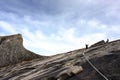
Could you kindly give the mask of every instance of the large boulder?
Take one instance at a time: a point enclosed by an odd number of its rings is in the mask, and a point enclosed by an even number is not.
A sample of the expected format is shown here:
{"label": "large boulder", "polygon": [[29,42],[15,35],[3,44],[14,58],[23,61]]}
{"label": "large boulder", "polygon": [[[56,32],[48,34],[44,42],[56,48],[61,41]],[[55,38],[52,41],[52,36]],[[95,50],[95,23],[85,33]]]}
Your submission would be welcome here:
{"label": "large boulder", "polygon": [[21,34],[15,34],[17,35],[4,36],[0,36],[0,67],[6,66],[11,64],[15,64],[20,62],[34,59],[39,58],[43,59],[44,57],[34,53],[28,50],[23,47],[23,39]]}

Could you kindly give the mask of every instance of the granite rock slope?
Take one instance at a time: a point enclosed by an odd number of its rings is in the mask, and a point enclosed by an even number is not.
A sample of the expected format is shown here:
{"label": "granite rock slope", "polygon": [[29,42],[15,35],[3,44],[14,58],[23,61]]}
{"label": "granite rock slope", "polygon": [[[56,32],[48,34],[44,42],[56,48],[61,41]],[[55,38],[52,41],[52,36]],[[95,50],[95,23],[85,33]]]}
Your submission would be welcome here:
{"label": "granite rock slope", "polygon": [[0,36],[0,67],[6,66],[9,65],[18,63],[24,61],[26,61],[38,58],[43,58],[45,57],[36,54],[28,50],[23,47],[23,39],[21,34],[15,34],[17,35],[4,36]]}
{"label": "granite rock slope", "polygon": [[[87,61],[85,58],[86,56],[94,66],[110,80],[120,80],[120,40],[116,40],[116,41],[109,42],[101,41],[92,45],[92,46],[87,49],[85,49],[85,48],[72,51],[65,53],[58,54],[53,56],[50,56],[42,60],[41,59],[42,55],[38,58],[39,55],[37,55],[29,61],[27,59],[26,61],[22,59],[22,62],[16,63],[3,67],[0,68],[0,80],[105,80],[102,76],[95,71]],[[17,49],[12,49],[13,51],[13,52]],[[84,56],[83,57],[83,52],[86,55]],[[7,57],[10,58],[10,55]],[[20,53],[24,54],[21,52],[20,52]],[[5,46],[4,48],[6,48]]]}

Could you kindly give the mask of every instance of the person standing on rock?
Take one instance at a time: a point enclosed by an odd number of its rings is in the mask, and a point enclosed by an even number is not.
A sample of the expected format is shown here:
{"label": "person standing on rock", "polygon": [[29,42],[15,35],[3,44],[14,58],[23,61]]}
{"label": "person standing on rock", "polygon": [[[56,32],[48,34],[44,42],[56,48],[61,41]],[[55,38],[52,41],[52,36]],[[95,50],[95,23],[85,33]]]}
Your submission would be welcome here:
{"label": "person standing on rock", "polygon": [[86,49],[88,49],[88,44],[84,45],[86,46]]}
{"label": "person standing on rock", "polygon": [[109,41],[109,39],[107,39],[106,43],[110,42]]}

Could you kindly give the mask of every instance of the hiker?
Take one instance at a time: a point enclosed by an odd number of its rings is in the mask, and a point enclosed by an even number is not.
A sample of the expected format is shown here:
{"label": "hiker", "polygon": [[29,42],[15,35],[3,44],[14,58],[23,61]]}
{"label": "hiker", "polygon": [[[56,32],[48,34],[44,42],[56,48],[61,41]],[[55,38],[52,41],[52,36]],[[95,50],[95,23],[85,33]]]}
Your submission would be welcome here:
{"label": "hiker", "polygon": [[88,44],[86,44],[86,49],[88,49]]}
{"label": "hiker", "polygon": [[110,42],[109,41],[109,39],[107,39],[106,43]]}

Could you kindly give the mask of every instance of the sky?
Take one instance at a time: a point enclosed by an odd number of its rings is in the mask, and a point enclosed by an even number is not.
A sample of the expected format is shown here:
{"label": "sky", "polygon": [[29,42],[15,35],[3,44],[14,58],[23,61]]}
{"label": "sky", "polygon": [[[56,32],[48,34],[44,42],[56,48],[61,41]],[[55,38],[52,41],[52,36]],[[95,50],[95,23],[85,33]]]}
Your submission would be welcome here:
{"label": "sky", "polygon": [[0,36],[10,35],[20,33],[22,34],[24,40],[23,45],[28,49],[38,54],[43,55],[53,55],[70,51],[77,49],[84,48],[85,44],[89,44],[89,46],[94,43],[101,40],[105,40],[109,39],[110,41],[120,39],[120,31],[119,33],[120,27],[120,0],[108,0],[110,1],[102,0],[0,0]]}

